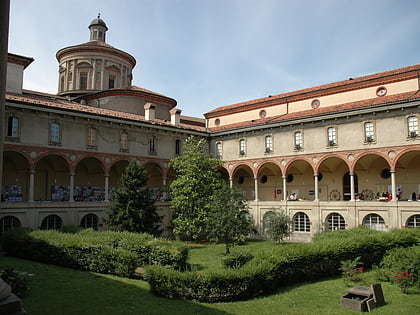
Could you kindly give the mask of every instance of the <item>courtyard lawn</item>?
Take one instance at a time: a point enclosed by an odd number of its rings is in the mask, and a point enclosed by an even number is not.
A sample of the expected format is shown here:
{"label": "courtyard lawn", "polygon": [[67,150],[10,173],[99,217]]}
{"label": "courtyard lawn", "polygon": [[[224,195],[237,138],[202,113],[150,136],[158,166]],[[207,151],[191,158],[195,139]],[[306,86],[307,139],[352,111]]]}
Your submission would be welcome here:
{"label": "courtyard lawn", "polygon": [[[103,275],[80,271],[8,257],[0,257],[0,265],[7,265],[12,266],[17,270],[27,272],[34,275],[29,277],[30,291],[23,300],[24,307],[30,315],[43,314],[90,314],[194,314],[290,314],[354,314],[356,312],[340,308],[340,296],[344,294],[347,288],[341,277],[332,278],[321,281],[303,284],[282,288],[275,294],[268,296],[245,301],[226,303],[200,303],[192,301],[178,300],[171,300],[154,296],[150,291],[147,282],[141,280],[129,279],[108,275]],[[386,305],[371,312],[378,314],[420,314],[419,294],[403,294],[397,286],[382,282]],[[220,262],[225,250],[224,245],[207,245],[193,244],[190,253],[190,263],[198,269],[215,268],[221,268]],[[254,250],[286,245],[275,245],[271,242],[255,241],[245,246],[234,247],[235,251]],[[363,282],[354,285],[366,285],[375,282],[372,271],[363,274]]]}

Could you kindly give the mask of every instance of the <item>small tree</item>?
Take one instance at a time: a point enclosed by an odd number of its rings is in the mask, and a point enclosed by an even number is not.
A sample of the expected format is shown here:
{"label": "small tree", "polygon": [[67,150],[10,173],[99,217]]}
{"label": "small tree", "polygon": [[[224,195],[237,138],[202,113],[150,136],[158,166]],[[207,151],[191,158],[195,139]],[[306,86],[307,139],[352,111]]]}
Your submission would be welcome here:
{"label": "small tree", "polygon": [[137,160],[132,160],[121,177],[120,186],[113,193],[113,200],[106,221],[109,228],[113,230],[136,232],[144,232],[157,235],[161,232],[158,226],[160,219],[156,211],[156,208],[150,191],[146,186],[148,178],[146,171],[142,168]]}
{"label": "small tree", "polygon": [[288,213],[282,208],[278,210],[273,210],[273,215],[270,216],[267,225],[267,233],[269,237],[277,242],[281,242],[286,237],[290,236],[292,233],[290,227],[290,223],[291,219]]}
{"label": "small tree", "polygon": [[190,238],[195,239],[205,235],[207,227],[207,222],[211,206],[212,193],[221,187],[222,183],[218,169],[222,163],[221,161],[212,157],[211,154],[206,153],[206,147],[207,141],[203,139],[198,140],[192,136],[186,139],[183,149],[184,154],[175,158],[170,162],[177,175],[174,181],[170,184],[171,196],[171,208],[174,214],[174,233],[179,236],[186,236]]}
{"label": "small tree", "polygon": [[250,233],[252,224],[246,201],[241,193],[225,184],[221,188],[215,191],[212,197],[211,212],[209,213],[208,224],[208,232],[207,236],[209,240],[220,242],[224,242],[226,246],[226,254],[230,254],[230,247],[245,241],[246,236]]}

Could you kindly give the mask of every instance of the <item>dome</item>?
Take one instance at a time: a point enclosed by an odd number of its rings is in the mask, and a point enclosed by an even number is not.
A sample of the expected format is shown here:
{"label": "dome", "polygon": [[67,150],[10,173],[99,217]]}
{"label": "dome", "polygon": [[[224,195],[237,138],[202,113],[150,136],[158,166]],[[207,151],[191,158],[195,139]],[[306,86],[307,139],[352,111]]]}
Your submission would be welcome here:
{"label": "dome", "polygon": [[93,26],[101,26],[105,28],[107,31],[108,29],[105,22],[98,16],[98,17],[93,20],[92,21],[89,26],[89,28]]}

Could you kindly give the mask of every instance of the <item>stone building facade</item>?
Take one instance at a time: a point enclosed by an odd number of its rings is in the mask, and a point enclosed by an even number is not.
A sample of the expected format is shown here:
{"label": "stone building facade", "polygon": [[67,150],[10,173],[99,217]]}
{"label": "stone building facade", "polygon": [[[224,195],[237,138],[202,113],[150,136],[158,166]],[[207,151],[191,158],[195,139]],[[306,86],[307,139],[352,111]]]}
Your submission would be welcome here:
{"label": "stone building facade", "polygon": [[5,133],[3,159],[2,198],[0,205],[0,231],[17,226],[48,229],[70,224],[103,229],[105,212],[121,174],[131,159],[139,159],[151,178],[147,184],[154,190],[159,210],[164,217],[164,226],[168,225],[170,218],[165,188],[175,175],[168,165],[170,159],[182,153],[182,143],[190,135],[209,138],[211,152],[224,161],[223,176],[246,196],[256,227],[263,236],[267,219],[275,209],[284,208],[292,217],[293,239],[304,242],[321,229],[341,229],[363,225],[382,230],[400,227],[420,227],[420,205],[417,201],[420,191],[420,140],[418,122],[420,118],[419,64],[394,70],[217,108],[205,114],[205,119],[182,116],[175,99],[132,85],[132,71],[136,64],[134,57],[106,43],[107,24],[98,17],[89,25],[90,37],[89,42],[60,49],[56,54],[59,65],[58,95],[22,90],[23,70],[33,62],[32,58],[9,54],[8,77],[5,110]]}

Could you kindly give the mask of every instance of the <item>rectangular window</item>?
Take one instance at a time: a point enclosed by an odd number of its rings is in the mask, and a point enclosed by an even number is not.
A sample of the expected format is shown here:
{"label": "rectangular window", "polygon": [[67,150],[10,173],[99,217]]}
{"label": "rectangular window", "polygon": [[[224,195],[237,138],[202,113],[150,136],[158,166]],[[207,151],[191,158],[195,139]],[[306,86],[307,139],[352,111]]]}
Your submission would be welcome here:
{"label": "rectangular window", "polygon": [[413,138],[418,136],[419,132],[418,127],[418,120],[416,116],[411,116],[407,118],[408,128],[408,136]]}
{"label": "rectangular window", "polygon": [[245,139],[240,139],[239,142],[239,151],[240,155],[245,155],[246,153],[246,143]]}
{"label": "rectangular window", "polygon": [[217,142],[216,145],[216,157],[218,158],[222,158],[222,144],[221,142]]}
{"label": "rectangular window", "polygon": [[127,151],[128,149],[128,133],[124,131],[120,133],[120,150],[123,151]]}
{"label": "rectangular window", "polygon": [[50,142],[55,143],[59,143],[61,138],[60,135],[60,131],[61,127],[59,123],[55,122],[54,122],[50,124]]}
{"label": "rectangular window", "polygon": [[366,122],[364,125],[365,137],[365,141],[368,142],[373,142],[375,140],[374,135],[374,124],[371,122]]}
{"label": "rectangular window", "polygon": [[273,136],[269,135],[265,137],[265,152],[268,153],[273,151],[273,146],[272,137]]}
{"label": "rectangular window", "polygon": [[80,88],[81,90],[85,90],[87,89],[87,85],[88,77],[87,73],[81,73],[80,76]]}
{"label": "rectangular window", "polygon": [[335,127],[330,127],[327,129],[328,137],[328,146],[333,146],[337,145],[336,132],[336,131]]}
{"label": "rectangular window", "polygon": [[299,150],[303,148],[302,133],[303,132],[297,131],[299,132],[295,132],[294,136],[295,147],[296,150]]}
{"label": "rectangular window", "polygon": [[87,145],[90,146],[96,146],[97,144],[97,132],[96,128],[90,127],[89,127],[87,131]]}
{"label": "rectangular window", "polygon": [[180,155],[181,153],[181,140],[177,139],[176,138],[175,145],[175,153],[176,155]]}
{"label": "rectangular window", "polygon": [[115,88],[115,78],[111,76],[109,78],[109,89],[111,89]]}
{"label": "rectangular window", "polygon": [[9,118],[8,116],[8,121],[7,136],[9,137],[18,138],[19,125],[19,121],[17,117],[10,116]]}
{"label": "rectangular window", "polygon": [[151,136],[149,139],[149,153],[154,153],[158,152],[155,150],[157,149],[156,146],[156,138],[155,136]]}

